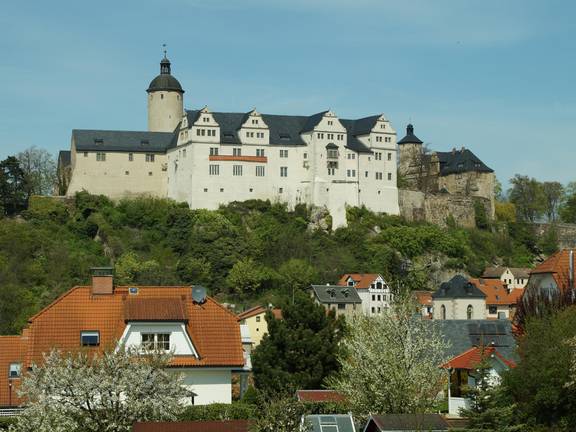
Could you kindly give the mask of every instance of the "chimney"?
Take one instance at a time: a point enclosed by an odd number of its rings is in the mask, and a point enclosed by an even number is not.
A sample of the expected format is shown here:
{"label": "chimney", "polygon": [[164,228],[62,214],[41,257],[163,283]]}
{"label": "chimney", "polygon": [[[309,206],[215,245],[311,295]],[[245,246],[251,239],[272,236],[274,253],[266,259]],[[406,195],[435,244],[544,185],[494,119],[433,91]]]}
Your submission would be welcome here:
{"label": "chimney", "polygon": [[107,295],[113,294],[114,290],[113,279],[113,267],[95,267],[91,268],[92,280],[92,295]]}

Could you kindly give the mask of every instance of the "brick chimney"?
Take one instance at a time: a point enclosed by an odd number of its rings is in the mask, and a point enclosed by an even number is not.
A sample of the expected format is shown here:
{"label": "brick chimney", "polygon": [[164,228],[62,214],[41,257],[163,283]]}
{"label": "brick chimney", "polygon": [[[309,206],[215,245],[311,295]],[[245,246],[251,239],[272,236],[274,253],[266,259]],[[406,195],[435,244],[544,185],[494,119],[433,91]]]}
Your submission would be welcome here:
{"label": "brick chimney", "polygon": [[113,294],[114,290],[113,279],[113,267],[95,267],[91,268],[92,280],[92,295],[109,295]]}

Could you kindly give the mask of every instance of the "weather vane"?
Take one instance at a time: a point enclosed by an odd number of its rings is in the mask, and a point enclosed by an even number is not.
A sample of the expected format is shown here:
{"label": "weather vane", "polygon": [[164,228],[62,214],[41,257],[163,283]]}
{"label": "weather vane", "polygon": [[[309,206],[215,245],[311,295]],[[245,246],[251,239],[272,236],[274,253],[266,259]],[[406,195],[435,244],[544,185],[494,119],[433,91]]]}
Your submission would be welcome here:
{"label": "weather vane", "polygon": [[167,53],[166,46],[165,42],[163,45],[162,43],[164,55],[166,58]]}

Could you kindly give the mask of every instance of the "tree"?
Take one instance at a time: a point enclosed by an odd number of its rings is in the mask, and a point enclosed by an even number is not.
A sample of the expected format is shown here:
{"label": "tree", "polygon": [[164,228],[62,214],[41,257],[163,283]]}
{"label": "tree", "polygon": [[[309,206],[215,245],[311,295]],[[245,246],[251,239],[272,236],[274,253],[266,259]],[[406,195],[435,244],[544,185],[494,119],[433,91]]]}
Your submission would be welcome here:
{"label": "tree", "polygon": [[53,157],[48,151],[33,146],[20,153],[16,156],[27,179],[28,195],[52,195],[57,185],[56,164]]}
{"label": "tree", "polygon": [[549,222],[553,222],[557,221],[560,205],[564,196],[564,189],[562,185],[558,182],[543,182],[541,185],[543,199],[544,211],[546,215]]}
{"label": "tree", "polygon": [[184,283],[195,284],[207,284],[210,280],[211,264],[203,258],[197,258],[190,256],[186,256],[177,263],[177,271],[180,278]]}
{"label": "tree", "polygon": [[252,355],[254,379],[257,389],[269,396],[281,394],[291,394],[298,389],[317,389],[321,387],[325,379],[339,368],[337,357],[339,350],[338,345],[344,330],[343,318],[336,318],[332,310],[327,314],[323,307],[314,303],[310,296],[301,292],[295,292],[294,302],[282,305],[283,320],[276,320],[269,310],[266,316],[268,331]]}
{"label": "tree", "polygon": [[306,413],[306,406],[298,401],[293,397],[286,397],[264,402],[260,415],[256,420],[253,429],[254,432],[297,432],[295,431],[305,432],[312,431],[312,425],[307,422],[303,422],[302,418]]}
{"label": "tree", "polygon": [[396,301],[388,313],[371,317],[360,315],[351,323],[349,332],[343,341],[343,353],[339,356],[341,367],[339,374],[330,381],[331,386],[346,396],[356,415],[366,416],[373,411],[380,414],[393,413],[421,413],[430,411],[434,408],[438,394],[442,389],[446,380],[445,372],[438,367],[446,360],[444,353],[446,345],[439,331],[430,322],[414,316],[415,305],[411,297],[405,294],[396,296]]}
{"label": "tree", "polygon": [[55,350],[46,355],[42,366],[34,366],[23,378],[20,393],[28,402],[16,425],[16,432],[65,432],[129,432],[136,421],[162,420],[175,420],[181,409],[181,400],[189,396],[189,391],[183,385],[183,377],[166,369],[170,356],[156,353],[141,355],[136,348],[121,348],[117,349],[112,348],[100,354],[91,355],[85,351],[75,354],[64,354]]}
{"label": "tree", "polygon": [[25,174],[16,158],[11,156],[0,162],[0,211],[5,215],[11,216],[23,210],[27,207],[28,197],[28,184]]}
{"label": "tree", "polygon": [[266,283],[275,276],[271,270],[265,267],[259,265],[251,258],[243,258],[236,262],[230,271],[226,280],[228,287],[233,291],[243,296],[253,295],[259,292]]}
{"label": "tree", "polygon": [[536,179],[517,174],[510,181],[513,186],[509,191],[509,201],[515,204],[519,219],[529,222],[535,222],[540,217],[544,210],[544,199],[541,185]]}
{"label": "tree", "polygon": [[318,275],[314,267],[304,260],[298,259],[290,259],[281,265],[278,272],[281,282],[285,289],[285,293],[292,295],[293,290],[302,290],[306,289],[317,280]]}
{"label": "tree", "polygon": [[576,182],[572,182],[568,184],[565,190],[565,199],[563,204],[560,209],[560,215],[563,222],[570,223],[576,223]]}

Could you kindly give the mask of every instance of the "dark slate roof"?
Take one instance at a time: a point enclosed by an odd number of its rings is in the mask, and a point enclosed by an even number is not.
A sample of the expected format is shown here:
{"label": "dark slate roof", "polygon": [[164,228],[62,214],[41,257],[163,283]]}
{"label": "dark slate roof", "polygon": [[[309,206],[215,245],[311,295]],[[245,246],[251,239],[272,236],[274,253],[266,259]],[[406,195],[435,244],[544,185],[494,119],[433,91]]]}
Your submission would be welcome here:
{"label": "dark slate roof", "polygon": [[312,131],[318,124],[322,119],[327,112],[330,112],[327,110],[322,112],[321,112],[308,117],[306,122],[300,132],[303,133]]}
{"label": "dark slate roof", "polygon": [[378,431],[386,432],[399,431],[416,431],[418,430],[435,432],[436,431],[449,431],[449,425],[441,415],[437,414],[387,414],[385,415],[372,415],[370,418],[367,427],[371,422],[376,426]]}
{"label": "dark slate roof", "polygon": [[343,303],[361,303],[361,300],[355,288],[351,287],[346,287],[335,285],[312,285],[311,288],[314,292],[317,299],[322,303],[330,304]]}
{"label": "dark slate roof", "polygon": [[77,151],[110,151],[139,152],[165,152],[170,145],[173,138],[176,134],[168,132],[150,132],[128,131],[87,130],[78,130],[76,129],[72,131],[72,135]]}
{"label": "dark slate roof", "polygon": [[492,346],[507,359],[515,360],[517,358],[516,349],[516,341],[512,332],[512,323],[508,320],[424,320],[437,328],[449,345],[446,351],[446,356],[452,358],[468,350],[473,347],[483,346]]}
{"label": "dark slate roof", "polygon": [[412,124],[407,124],[407,129],[406,136],[396,143],[401,144],[405,144],[410,143],[421,144],[424,142],[414,135],[414,129]]}
{"label": "dark slate roof", "polygon": [[353,121],[353,129],[352,131],[354,135],[365,135],[370,133],[374,127],[377,121],[382,115],[375,115],[373,116],[366,117]]}
{"label": "dark slate roof", "polygon": [[450,281],[442,283],[439,289],[432,294],[432,299],[473,298],[484,298],[487,296],[466,278],[460,275],[455,275]]}
{"label": "dark slate roof", "polygon": [[171,75],[167,74],[160,74],[151,81],[147,90],[148,93],[155,91],[176,91],[184,94],[184,91],[181,86],[181,85],[177,79]]}
{"label": "dark slate roof", "polygon": [[485,172],[490,173],[494,171],[487,166],[473,153],[469,150],[464,148],[460,150],[454,150],[450,152],[436,152],[440,165],[440,175],[446,175],[463,172],[469,172],[473,171],[478,172]]}
{"label": "dark slate roof", "polygon": [[321,414],[317,415],[307,415],[305,420],[311,424],[313,432],[321,432],[329,430],[332,430],[340,432],[355,432],[355,427],[351,414]]}
{"label": "dark slate roof", "polygon": [[[372,153],[372,151],[358,139],[355,135],[364,135],[366,132],[358,133],[356,125],[359,122],[363,122],[364,126],[361,127],[366,127],[366,122],[364,118],[359,120],[340,120],[341,124],[346,128],[347,132],[347,142],[346,147],[354,151],[361,153]],[[377,119],[379,116],[376,116]]]}
{"label": "dark slate roof", "polygon": [[59,152],[58,161],[58,165],[61,166],[66,167],[70,165],[71,163],[71,151],[67,150],[62,150]]}

